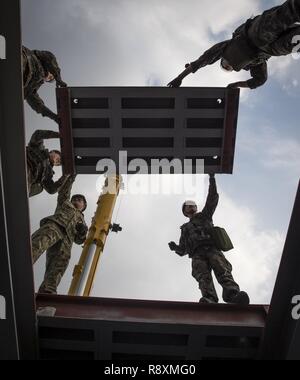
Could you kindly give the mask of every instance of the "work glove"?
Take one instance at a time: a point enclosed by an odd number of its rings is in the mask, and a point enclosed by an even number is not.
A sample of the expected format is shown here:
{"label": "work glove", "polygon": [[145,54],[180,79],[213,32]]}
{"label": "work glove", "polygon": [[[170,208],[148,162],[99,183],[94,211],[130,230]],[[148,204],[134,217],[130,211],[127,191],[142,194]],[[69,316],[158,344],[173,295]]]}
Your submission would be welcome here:
{"label": "work glove", "polygon": [[241,83],[242,82],[234,82],[236,83],[232,83],[227,86],[228,89],[238,89],[240,87]]}
{"label": "work glove", "polygon": [[88,231],[88,229],[86,225],[82,223],[78,223],[76,226],[76,230],[79,235],[82,236],[86,235],[86,234]]}
{"label": "work glove", "polygon": [[169,245],[170,250],[176,252],[176,251],[178,248],[177,244],[174,242],[170,242]]}
{"label": "work glove", "polygon": [[179,88],[182,84],[182,80],[178,77],[172,81],[168,84],[168,87],[173,88]]}
{"label": "work glove", "polygon": [[57,88],[64,88],[68,87],[67,83],[65,83],[65,82],[61,80],[57,80],[56,82]]}

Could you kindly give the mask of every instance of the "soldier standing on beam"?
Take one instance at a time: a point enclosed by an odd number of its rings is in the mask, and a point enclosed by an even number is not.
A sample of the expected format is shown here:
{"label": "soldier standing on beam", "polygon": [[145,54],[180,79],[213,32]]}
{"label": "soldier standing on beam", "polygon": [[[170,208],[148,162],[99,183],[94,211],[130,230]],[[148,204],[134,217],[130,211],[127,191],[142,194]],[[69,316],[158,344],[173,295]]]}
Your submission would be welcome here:
{"label": "soldier standing on beam", "polygon": [[193,276],[199,284],[199,287],[202,293],[202,297],[199,303],[214,304],[220,302],[213,282],[212,271],[213,271],[218,281],[223,288],[223,298],[225,302],[234,304],[247,305],[251,302],[247,293],[240,290],[239,286],[234,280],[232,273],[232,266],[225,257],[222,251],[217,246],[216,241],[212,238],[213,221],[213,217],[219,201],[216,182],[214,175],[210,175],[210,183],[209,192],[205,206],[202,212],[198,212],[197,204],[192,201],[185,202],[182,209],[183,213],[190,221],[181,227],[181,237],[179,245],[174,242],[169,243],[170,250],[175,252],[180,256],[189,255],[192,261]]}
{"label": "soldier standing on beam", "polygon": [[87,209],[87,199],[82,195],[74,195],[71,199],[71,191],[75,178],[70,175],[59,191],[57,207],[54,215],[46,218],[41,221],[41,228],[32,235],[32,251],[34,264],[36,263],[43,253],[47,251],[47,257],[46,270],[44,280],[39,290],[39,293],[56,294],[60,282],[68,267],[71,256],[71,252],[74,242],[79,245],[83,244],[86,239],[88,228],[85,221],[83,212]]}
{"label": "soldier standing on beam", "polygon": [[300,0],[288,0],[283,5],[275,7],[266,11],[261,15],[249,20],[238,28],[233,34],[232,39],[217,44],[204,53],[198,60],[186,65],[186,70],[181,73],[176,79],[169,83],[169,87],[177,88],[181,86],[183,79],[190,74],[196,72],[207,65],[211,65],[220,60],[222,69],[228,72],[239,71],[243,70],[250,71],[252,78],[247,81],[233,83],[228,86],[230,88],[246,88],[255,89],[265,84],[268,78],[268,60],[273,56],[285,56],[299,51],[298,47],[300,40],[300,21]]}

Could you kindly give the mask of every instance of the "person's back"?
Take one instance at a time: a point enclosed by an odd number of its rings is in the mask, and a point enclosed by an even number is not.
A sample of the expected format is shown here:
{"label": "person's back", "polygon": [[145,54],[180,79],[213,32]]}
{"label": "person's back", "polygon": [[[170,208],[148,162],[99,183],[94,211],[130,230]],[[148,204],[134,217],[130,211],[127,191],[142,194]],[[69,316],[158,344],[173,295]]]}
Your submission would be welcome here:
{"label": "person's back", "polygon": [[57,139],[61,136],[58,132],[45,130],[37,130],[32,136],[30,142],[26,148],[27,164],[28,184],[29,196],[32,197],[38,195],[45,189],[50,194],[55,194],[63,184],[66,177],[62,176],[58,181],[54,182],[53,178],[55,174],[53,168],[61,165],[61,152],[56,150],[49,151],[44,144],[44,139]]}

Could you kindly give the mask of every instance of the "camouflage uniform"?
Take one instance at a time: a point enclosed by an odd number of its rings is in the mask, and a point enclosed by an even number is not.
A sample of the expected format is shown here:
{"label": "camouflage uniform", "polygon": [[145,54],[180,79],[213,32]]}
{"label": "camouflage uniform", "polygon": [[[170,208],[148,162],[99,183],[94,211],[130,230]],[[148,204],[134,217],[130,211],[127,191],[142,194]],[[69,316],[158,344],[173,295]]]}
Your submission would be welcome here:
{"label": "camouflage uniform", "polygon": [[46,51],[30,50],[24,46],[22,49],[23,77],[24,89],[24,98],[34,111],[57,122],[58,122],[58,116],[45,106],[44,101],[38,96],[38,91],[44,83],[44,79],[48,72],[54,75],[58,87],[66,87],[67,85],[62,81],[60,69],[55,56],[51,53]]}
{"label": "camouflage uniform", "polygon": [[233,38],[229,40],[217,44],[207,51],[197,60],[191,63],[194,72],[203,67],[213,64],[224,57],[235,71],[245,70],[250,72],[252,79],[247,81],[248,87],[254,89],[264,84],[268,78],[268,69],[267,62],[273,56],[284,56],[292,53],[297,43],[292,42],[294,36],[300,35],[300,26],[296,24],[300,19],[300,0],[288,0],[282,5],[266,11],[261,15],[249,20],[238,28],[233,34]]}
{"label": "camouflage uniform", "polygon": [[213,226],[213,216],[219,201],[219,196],[217,192],[216,179],[211,177],[209,192],[206,204],[202,212],[198,213],[187,223],[181,227],[182,232],[179,246],[176,248],[176,253],[181,256],[189,255],[192,260],[192,274],[198,283],[204,299],[216,303],[219,301],[212,278],[212,272],[213,270],[218,281],[223,288],[223,298],[225,302],[231,302],[232,298],[239,293],[240,289],[238,285],[234,280],[232,274],[232,266],[226,259],[223,253],[216,248],[208,232]]}
{"label": "camouflage uniform", "polygon": [[[47,258],[46,271],[44,281],[40,288],[39,292],[57,294],[57,288],[67,268],[70,260],[72,247],[74,242],[79,245],[84,243],[88,229],[85,222],[83,213],[74,207],[70,200],[71,190],[74,179],[70,176],[59,191],[57,208],[54,215],[46,218],[41,221],[41,228],[32,236],[33,258],[34,263],[38,260],[43,253],[47,250]],[[83,227],[79,231],[78,227]]]}
{"label": "camouflage uniform", "polygon": [[26,150],[27,158],[28,189],[30,197],[40,194],[45,189],[50,194],[55,194],[62,185],[66,177],[62,176],[58,181],[54,182],[53,179],[54,174],[53,167],[49,159],[49,151],[45,147],[42,140],[59,138],[60,136],[58,132],[37,130],[33,135]]}

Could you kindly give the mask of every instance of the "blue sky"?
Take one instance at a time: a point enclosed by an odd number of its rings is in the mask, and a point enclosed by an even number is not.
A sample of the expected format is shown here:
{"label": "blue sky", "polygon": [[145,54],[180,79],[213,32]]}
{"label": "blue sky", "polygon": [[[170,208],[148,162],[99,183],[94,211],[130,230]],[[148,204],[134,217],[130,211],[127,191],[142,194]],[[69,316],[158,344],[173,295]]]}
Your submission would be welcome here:
{"label": "blue sky", "polygon": [[[196,58],[222,36],[226,38],[244,20],[281,1],[237,0],[221,0],[214,3],[207,0],[113,0],[22,0],[23,42],[29,48],[54,51],[62,67],[63,78],[72,86],[114,86],[135,85],[140,86],[166,84],[182,70],[185,63]],[[224,225],[232,234],[236,247],[235,254],[229,257],[235,268],[234,274],[243,288],[249,292],[254,303],[268,303],[271,296],[286,233],[294,201],[300,174],[299,87],[300,83],[299,62],[288,57],[270,60],[270,79],[264,87],[254,91],[243,90],[240,111],[234,176],[218,176],[221,199],[215,223]],[[179,226],[185,222],[180,210],[185,194],[179,196],[123,196],[117,222],[123,223],[124,233],[110,236],[93,295],[112,297],[196,301],[200,297],[197,285],[191,277],[190,261],[171,255],[167,247],[168,241],[179,239]],[[228,75],[214,65],[185,80],[185,86],[225,86],[230,82],[246,78],[248,73]],[[41,218],[52,213],[55,207],[56,197],[44,194],[31,200],[32,230],[36,229]],[[79,177],[73,191],[86,192],[89,202],[89,208],[86,215],[88,223],[92,217],[97,199],[94,177]],[[38,116],[26,106],[26,129],[28,139],[35,129],[56,129],[56,125]],[[72,262],[59,290],[64,294],[68,288],[72,267],[78,259],[80,249],[75,247]],[[54,87],[46,86],[39,92],[49,106],[55,109]],[[41,282],[44,269],[44,258],[35,267],[37,285]],[[203,202],[207,189],[199,188],[199,202]]]}

